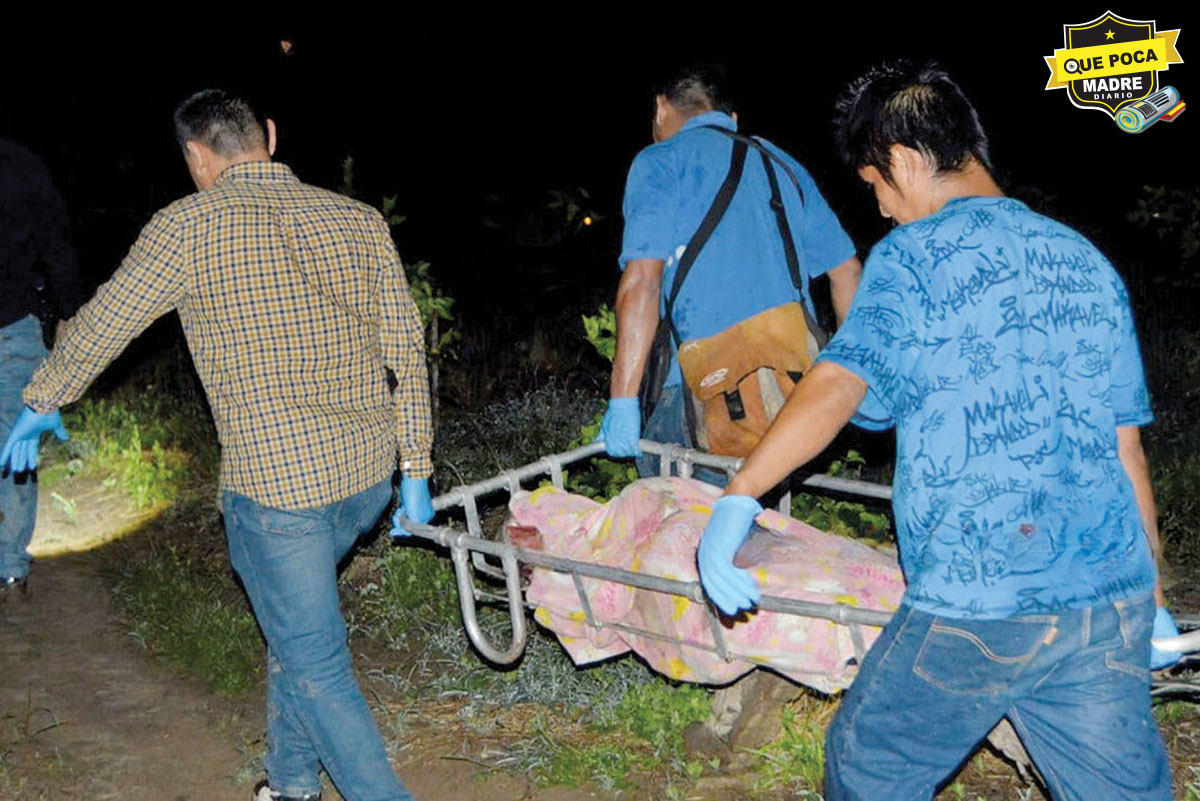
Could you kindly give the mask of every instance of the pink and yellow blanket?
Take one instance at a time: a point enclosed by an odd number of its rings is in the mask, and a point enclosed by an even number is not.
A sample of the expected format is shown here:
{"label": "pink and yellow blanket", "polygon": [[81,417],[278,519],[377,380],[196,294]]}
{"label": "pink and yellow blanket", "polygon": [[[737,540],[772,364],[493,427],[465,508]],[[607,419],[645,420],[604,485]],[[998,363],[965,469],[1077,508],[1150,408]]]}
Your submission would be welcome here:
{"label": "pink and yellow blanket", "polygon": [[[828,621],[760,610],[722,630],[728,650],[740,656],[729,663],[710,651],[681,643],[714,644],[705,608],[685,598],[597,579],[582,579],[594,617],[601,622],[625,624],[666,636],[678,642],[665,642],[638,634],[589,627],[571,576],[536,567],[526,597],[536,605],[535,619],[554,632],[576,664],[585,664],[634,650],[656,670],[674,679],[709,684],[727,684],[758,666],[765,666],[828,694],[847,687],[854,677],[854,648],[847,628]],[[697,580],[695,553],[718,490],[701,482],[679,478],[650,478],[634,482],[616,498],[604,504],[551,487],[515,494],[511,501],[507,533],[514,543],[566,558],[685,581]],[[758,517],[756,529],[738,554],[737,563],[749,569],[764,594],[823,603],[837,603],[893,611],[905,589],[896,559],[860,543],[827,533],[770,510]],[[862,628],[868,647],[878,635],[877,628]]]}

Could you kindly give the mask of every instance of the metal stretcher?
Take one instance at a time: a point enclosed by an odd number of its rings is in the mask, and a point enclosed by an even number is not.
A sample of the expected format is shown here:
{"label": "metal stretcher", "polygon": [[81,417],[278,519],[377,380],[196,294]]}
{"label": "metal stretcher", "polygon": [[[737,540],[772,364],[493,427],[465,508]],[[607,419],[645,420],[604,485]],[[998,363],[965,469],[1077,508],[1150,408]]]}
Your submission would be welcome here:
{"label": "metal stretcher", "polygon": [[[593,443],[567,452],[548,455],[539,460],[473,484],[458,486],[432,500],[435,511],[461,509],[467,528],[466,532],[449,525],[424,525],[405,519],[402,526],[413,535],[448,549],[454,566],[462,616],[467,635],[480,654],[498,666],[515,663],[524,652],[527,635],[526,603],[521,575],[522,564],[571,575],[587,624],[596,631],[610,629],[662,641],[675,642],[714,653],[726,660],[749,656],[730,649],[723,634],[724,629],[697,581],[685,582],[577,560],[557,557],[485,536],[477,500],[506,491],[509,498],[522,489],[522,482],[548,478],[556,488],[564,488],[564,467],[604,453],[603,443]],[[637,627],[595,619],[583,581],[585,577],[616,582],[637,588],[681,596],[706,607],[713,643],[685,641]],[[764,610],[827,620],[848,627],[859,663],[867,652],[861,626],[883,627],[892,613],[835,603],[816,603],[763,594],[757,606]],[[690,476],[697,465],[735,474],[743,462],[738,458],[710,455],[678,446],[641,439],[642,452],[659,456],[661,475]],[[882,484],[815,474],[802,481],[802,487],[877,500],[891,500],[891,487]],[[476,605],[481,602],[507,605],[512,635],[507,646],[494,644],[479,622]],[[1154,641],[1163,650],[1200,653],[1200,618],[1176,617],[1183,632],[1179,637]],[[1158,676],[1151,690],[1156,694],[1193,694],[1200,698],[1200,676]],[[477,585],[476,575],[489,577],[505,586],[503,594]],[[780,497],[778,508],[781,514],[790,514],[791,492]]]}

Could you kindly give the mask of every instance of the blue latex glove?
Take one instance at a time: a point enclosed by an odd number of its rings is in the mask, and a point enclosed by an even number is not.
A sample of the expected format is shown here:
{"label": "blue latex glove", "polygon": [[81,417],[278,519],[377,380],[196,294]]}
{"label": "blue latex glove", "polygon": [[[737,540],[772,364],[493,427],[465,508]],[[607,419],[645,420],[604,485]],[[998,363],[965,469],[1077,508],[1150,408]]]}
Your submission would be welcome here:
{"label": "blue latex glove", "polygon": [[[1178,636],[1179,633],[1173,618],[1166,607],[1157,607],[1152,633],[1152,638],[1165,638]],[[1160,670],[1171,666],[1180,661],[1182,655],[1177,652],[1161,651],[1151,646],[1150,665],[1151,670]]]}
{"label": "blue latex glove", "polygon": [[641,431],[641,415],[638,397],[622,397],[610,398],[607,409],[601,423],[601,430],[595,441],[604,441],[608,455],[616,458],[642,456],[639,443]]}
{"label": "blue latex glove", "polygon": [[756,516],[764,511],[762,507],[754,498],[742,495],[728,495],[722,497],[714,504],[712,516],[702,535],[697,557],[700,579],[706,594],[721,611],[728,615],[736,615],[740,609],[751,609],[761,594],[747,569],[736,567],[733,562],[735,555],[748,536]]}
{"label": "blue latex glove", "polygon": [[45,414],[41,414],[26,406],[18,417],[0,453],[0,472],[9,471],[16,473],[36,470],[38,463],[38,452],[41,435],[48,431],[52,431],[58,439],[66,441],[69,437],[58,410]]}
{"label": "blue latex glove", "polygon": [[404,529],[400,522],[402,516],[421,524],[427,523],[432,519],[434,512],[427,479],[417,479],[402,477],[400,487],[400,505],[396,508],[392,520],[393,528],[391,532],[392,537],[405,536],[411,536],[411,532]]}

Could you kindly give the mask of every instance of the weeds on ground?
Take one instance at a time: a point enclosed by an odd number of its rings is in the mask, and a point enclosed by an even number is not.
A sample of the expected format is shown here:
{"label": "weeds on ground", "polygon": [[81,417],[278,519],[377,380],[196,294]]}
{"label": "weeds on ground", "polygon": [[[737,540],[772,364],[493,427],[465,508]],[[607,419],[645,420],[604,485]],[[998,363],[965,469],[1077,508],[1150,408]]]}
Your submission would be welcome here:
{"label": "weeds on ground", "polygon": [[655,681],[631,687],[606,720],[596,722],[594,728],[598,731],[622,730],[653,745],[657,757],[665,761],[677,761],[684,757],[682,732],[691,724],[705,719],[710,711],[710,693],[697,685],[671,684],[664,681]]}
{"label": "weeds on ground", "polygon": [[[683,748],[683,732],[686,727],[708,716],[710,697],[708,691],[693,685],[675,685],[654,679],[628,688],[617,704],[586,722],[573,736],[551,733],[551,720],[544,714],[535,723],[533,736],[511,746],[524,772],[541,785],[577,785],[592,781],[605,788],[622,788],[632,786],[639,775],[652,775],[669,783],[689,780],[699,775],[703,765],[687,762]],[[564,728],[559,720],[554,720],[554,730],[561,733]]]}
{"label": "weeds on ground", "polygon": [[420,545],[402,542],[395,547],[388,548],[375,559],[371,576],[365,581],[352,588],[352,596],[348,600],[348,620],[350,627],[388,648],[398,651],[411,650],[416,638],[426,639],[446,626],[459,626],[457,592],[452,565],[447,557]]}
{"label": "weeds on ground", "polygon": [[[453,573],[449,560],[420,546],[403,542],[377,558],[370,576],[354,596],[347,616],[354,630],[395,653],[391,668],[372,672],[406,697],[461,698],[463,720],[480,734],[491,734],[495,716],[487,710],[531,703],[540,707],[529,736],[509,743],[507,765],[530,775],[540,784],[580,784],[592,780],[605,787],[627,787],[629,772],[684,779],[690,774],[683,752],[683,728],[708,714],[710,692],[694,685],[670,685],[630,656],[582,669],[572,663],[553,636],[536,626],[529,631],[525,652],[517,666],[505,670],[485,661],[471,648],[460,622]],[[510,635],[507,611],[483,605],[479,610],[480,626],[493,642],[504,643]]]}
{"label": "weeds on ground", "polygon": [[578,435],[579,421],[591,418],[600,404],[600,398],[592,391],[570,388],[551,381],[525,394],[493,403],[474,411],[444,409],[437,431],[435,455],[437,485],[441,488],[478,481],[502,471],[528,463],[550,453],[566,450]]}
{"label": "weeds on ground", "polygon": [[180,544],[151,537],[149,547],[120,549],[125,553],[104,563],[102,573],[116,606],[128,623],[131,635],[147,650],[204,681],[210,691],[222,695],[236,695],[257,685],[263,672],[264,650],[254,619],[235,586],[224,558],[210,558],[184,549]]}
{"label": "weeds on ground", "polygon": [[136,508],[145,508],[159,502],[172,500],[196,472],[200,477],[215,475],[218,454],[211,425],[204,412],[184,406],[150,384],[133,382],[107,397],[82,399],[64,411],[64,422],[72,438],[64,442],[52,441],[47,450],[48,466],[41,475],[47,490],[53,491],[69,476],[81,474],[94,476],[103,480],[105,486],[121,490]]}
{"label": "weeds on ground", "polygon": [[796,793],[799,798],[820,799],[819,791],[822,786],[824,771],[824,741],[825,731],[837,707],[834,701],[807,693],[783,709],[783,733],[778,740],[752,752],[759,758],[753,771],[755,776],[752,789],[756,793],[784,790]]}
{"label": "weeds on ground", "polygon": [[1190,718],[1195,717],[1197,712],[1195,704],[1185,701],[1175,700],[1155,703],[1153,709],[1155,717],[1161,727],[1170,727]]}
{"label": "weeds on ground", "polygon": [[1196,766],[1191,766],[1187,769],[1190,775],[1185,779],[1186,783],[1183,788],[1184,796],[1184,801],[1200,801],[1200,767]]}

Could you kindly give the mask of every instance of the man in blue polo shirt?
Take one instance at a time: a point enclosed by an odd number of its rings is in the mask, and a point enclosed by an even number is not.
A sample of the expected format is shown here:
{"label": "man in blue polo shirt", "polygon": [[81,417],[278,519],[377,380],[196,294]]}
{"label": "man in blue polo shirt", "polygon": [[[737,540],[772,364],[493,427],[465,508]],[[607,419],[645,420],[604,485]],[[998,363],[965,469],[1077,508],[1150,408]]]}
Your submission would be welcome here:
{"label": "man in blue polo shirt", "polygon": [[[737,131],[737,118],[719,83],[718,69],[694,66],[675,75],[657,94],[652,144],[637,155],[628,174],[624,203],[625,230],[619,263],[623,271],[616,298],[618,341],[611,381],[611,399],[600,432],[610,456],[640,456],[641,414],[637,397],[665,298],[686,245],[701,223],[729,170],[733,141],[707,125]],[[688,272],[674,308],[674,321],[683,340],[708,337],[776,305],[799,299],[815,314],[807,288],[810,280],[828,274],[836,317],[844,319],[862,271],[853,246],[806,170],[782,150],[763,142],[795,175],[804,197],[776,164],[782,198],[799,256],[803,297],[799,297],[789,272],[774,210],[768,176],[759,158],[747,158],[740,184],[726,213]],[[645,435],[658,441],[690,445],[684,417],[679,366],[673,357],[663,393],[647,425]],[[638,460],[643,473],[656,470],[647,460]]]}
{"label": "man in blue polo shirt", "polygon": [[899,63],[875,69],[851,85],[839,104],[838,134],[844,157],[874,190],[881,213],[899,225],[872,250],[849,316],[721,499],[702,538],[698,560],[705,591],[727,613],[752,606],[760,591],[732,559],[760,508],[754,498],[822,450],[847,421],[898,431],[893,500],[901,561],[908,586],[903,603],[866,658],[826,737],[826,799],[928,799],[1004,716],[1014,725],[1055,799],[1170,799],[1167,756],[1150,707],[1151,636],[1172,630],[1156,575],[1158,540],[1155,503],[1138,429],[1152,420],[1129,302],[1122,281],[1102,254],[1078,233],[1003,195],[989,172],[986,138],[969,100],[941,69]]}

